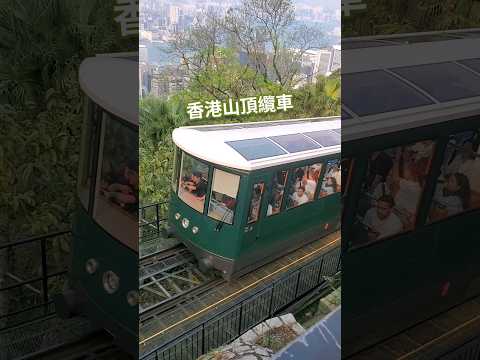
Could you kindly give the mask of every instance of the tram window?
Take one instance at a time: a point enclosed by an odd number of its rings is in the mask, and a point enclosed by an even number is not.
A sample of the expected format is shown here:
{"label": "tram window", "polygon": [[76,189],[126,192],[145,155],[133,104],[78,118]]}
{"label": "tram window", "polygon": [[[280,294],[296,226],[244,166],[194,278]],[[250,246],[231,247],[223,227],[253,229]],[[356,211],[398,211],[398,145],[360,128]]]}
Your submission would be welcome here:
{"label": "tram window", "polygon": [[274,173],[272,184],[272,190],[267,211],[267,216],[275,215],[280,212],[283,198],[285,190],[286,183],[288,175],[288,171],[284,170],[281,170]]}
{"label": "tram window", "polygon": [[205,199],[208,187],[208,165],[205,164],[195,159],[191,156],[183,152],[181,164],[181,170],[179,180],[178,195],[181,200],[194,209],[203,214],[204,209]]}
{"label": "tram window", "polygon": [[81,162],[78,186],[78,192],[79,198],[85,209],[89,209],[89,204],[90,188],[95,181],[92,181],[94,163],[96,149],[95,148],[96,121],[97,109],[95,105],[92,101],[88,101],[87,106],[87,115],[84,122],[82,138],[82,145]]}
{"label": "tram window", "polygon": [[430,167],[435,145],[433,141],[427,140],[404,146],[397,147],[373,153],[369,158],[367,174],[360,193],[362,195],[358,203],[355,226],[355,246],[360,246],[366,243],[382,239],[407,231],[412,230],[415,224],[418,208]]}
{"label": "tram window", "polygon": [[116,239],[134,250],[138,250],[138,216],[139,194],[138,159],[138,132],[118,118],[103,111],[103,119],[98,162],[98,169],[96,185],[96,192],[93,213],[94,220]]}
{"label": "tram window", "polygon": [[450,136],[449,142],[445,151],[440,173],[436,185],[433,200],[430,208],[428,221],[431,222],[437,221],[471,209],[476,209],[480,208],[480,130],[464,132]]}
{"label": "tram window", "polygon": [[100,188],[99,195],[110,203],[115,205],[124,210],[129,214],[135,217],[138,212],[139,196],[138,156],[137,133],[118,120],[106,114],[104,125],[105,127],[103,145],[101,156],[101,167]]}
{"label": "tram window", "polygon": [[340,192],[341,188],[341,176],[340,161],[337,159],[328,161],[326,165],[326,169],[322,184],[320,190],[319,194],[319,198],[325,197],[330,195],[336,193]]}
{"label": "tram window", "polygon": [[248,217],[247,222],[248,224],[256,222],[258,219],[261,206],[261,203],[264,190],[264,182],[260,182],[253,185],[251,202],[250,203]]}
{"label": "tram window", "polygon": [[311,165],[297,168],[294,171],[294,177],[288,192],[289,196],[287,204],[287,209],[299,206],[314,200],[315,193],[319,180],[319,176],[323,165],[319,163]]}
{"label": "tram window", "polygon": [[176,145],[174,151],[173,166],[172,185],[173,192],[174,190],[175,192],[178,187],[178,178],[180,155],[181,157],[180,152],[181,151]]}
{"label": "tram window", "polygon": [[214,169],[212,187],[208,211],[208,216],[212,218],[228,224],[233,224],[234,215],[237,201],[237,197],[240,181],[240,176],[217,169]]}

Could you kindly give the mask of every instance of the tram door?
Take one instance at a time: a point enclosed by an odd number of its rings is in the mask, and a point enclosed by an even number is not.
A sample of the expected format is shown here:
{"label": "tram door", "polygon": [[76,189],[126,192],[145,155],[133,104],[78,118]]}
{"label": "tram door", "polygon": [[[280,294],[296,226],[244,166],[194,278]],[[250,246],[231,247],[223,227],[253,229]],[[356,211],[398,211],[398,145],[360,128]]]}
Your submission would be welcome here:
{"label": "tram door", "polygon": [[243,229],[245,237],[245,242],[249,248],[258,248],[259,244],[262,224],[265,211],[267,204],[268,191],[267,187],[268,183],[268,178],[264,175],[258,175],[253,177],[250,183],[250,202],[249,202],[247,219]]}

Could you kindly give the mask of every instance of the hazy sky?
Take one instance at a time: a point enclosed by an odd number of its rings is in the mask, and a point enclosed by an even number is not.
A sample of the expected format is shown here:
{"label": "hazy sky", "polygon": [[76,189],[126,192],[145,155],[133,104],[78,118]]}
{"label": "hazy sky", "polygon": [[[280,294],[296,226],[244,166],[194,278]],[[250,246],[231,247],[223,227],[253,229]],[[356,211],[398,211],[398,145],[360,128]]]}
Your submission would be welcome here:
{"label": "hazy sky", "polygon": [[[305,5],[315,7],[319,6],[330,9],[340,9],[340,0],[293,0],[294,4]],[[187,3],[192,4],[196,3],[215,2],[226,3],[224,2],[230,3],[235,2],[233,3],[237,3],[241,0],[229,0],[225,1],[219,0],[212,0],[208,1],[202,0],[158,0],[158,2],[163,3]]]}
{"label": "hazy sky", "polygon": [[311,6],[320,6],[331,9],[340,9],[341,4],[340,0],[295,0],[294,3],[297,4],[303,4]]}

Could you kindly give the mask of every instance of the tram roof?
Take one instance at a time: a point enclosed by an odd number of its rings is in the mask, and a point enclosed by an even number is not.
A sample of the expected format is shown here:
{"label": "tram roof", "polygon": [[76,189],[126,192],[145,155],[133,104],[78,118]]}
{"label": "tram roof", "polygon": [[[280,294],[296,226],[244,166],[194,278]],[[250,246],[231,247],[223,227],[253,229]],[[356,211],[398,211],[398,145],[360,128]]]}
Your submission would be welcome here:
{"label": "tram roof", "polygon": [[342,87],[347,90],[342,93],[342,119],[343,135],[346,140],[382,134],[480,114],[480,29],[455,31],[421,33],[374,37],[366,37],[347,39],[342,43],[342,51],[348,52],[342,56]]}
{"label": "tram roof", "polygon": [[85,94],[105,110],[138,126],[138,57],[130,54],[122,53],[118,54],[105,54],[90,58],[85,59],[80,66],[79,75],[79,79],[80,85]]}
{"label": "tram roof", "polygon": [[181,127],[174,130],[172,137],[176,145],[186,152],[200,159],[216,164],[236,169],[249,171],[289,163],[340,152],[340,117],[327,117],[325,118],[317,118],[230,124]]}

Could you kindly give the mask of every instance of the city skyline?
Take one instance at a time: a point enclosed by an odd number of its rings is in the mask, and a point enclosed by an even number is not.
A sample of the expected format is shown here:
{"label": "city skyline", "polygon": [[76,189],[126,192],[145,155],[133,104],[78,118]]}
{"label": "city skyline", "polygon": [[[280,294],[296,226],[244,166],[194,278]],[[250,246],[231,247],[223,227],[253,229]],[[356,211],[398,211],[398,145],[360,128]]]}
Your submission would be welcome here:
{"label": "city skyline", "polygon": [[[207,21],[203,14],[213,11],[223,17],[229,9],[237,7],[241,4],[241,0],[209,1],[187,0],[183,1],[175,0],[146,0],[141,4],[140,33],[140,61],[142,65],[140,71],[140,79],[141,93],[157,96],[166,96],[184,89],[190,81],[187,74],[182,67],[182,60],[172,49],[172,41],[176,38],[177,34],[187,32],[192,27]],[[293,1],[295,9],[295,18],[290,25],[293,32],[302,27],[306,31],[318,32],[320,37],[315,38],[310,47],[303,49],[298,48],[294,43],[285,46],[294,53],[302,52],[301,57],[296,60],[301,68],[297,86],[302,86],[316,81],[317,75],[327,76],[340,67],[340,14],[339,5],[336,1],[330,0],[321,3],[305,0]],[[246,53],[239,51],[238,60],[245,65],[250,61]],[[272,51],[266,43],[266,55]]]}

